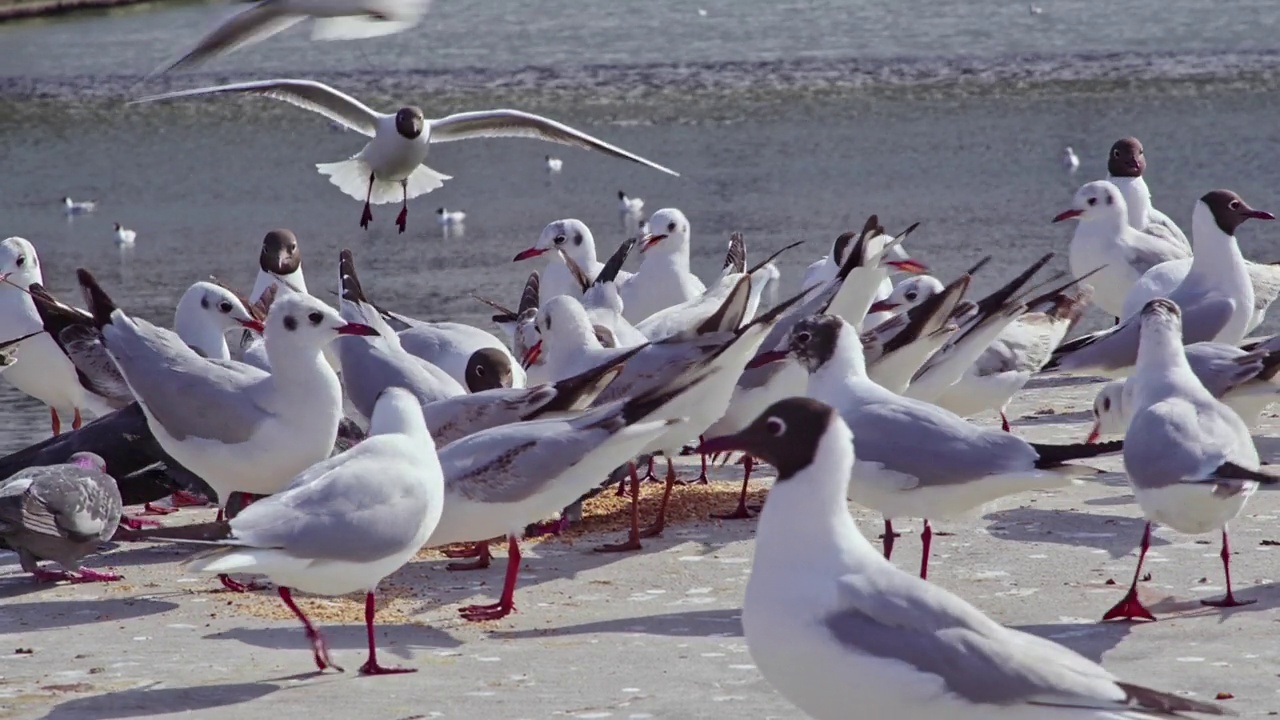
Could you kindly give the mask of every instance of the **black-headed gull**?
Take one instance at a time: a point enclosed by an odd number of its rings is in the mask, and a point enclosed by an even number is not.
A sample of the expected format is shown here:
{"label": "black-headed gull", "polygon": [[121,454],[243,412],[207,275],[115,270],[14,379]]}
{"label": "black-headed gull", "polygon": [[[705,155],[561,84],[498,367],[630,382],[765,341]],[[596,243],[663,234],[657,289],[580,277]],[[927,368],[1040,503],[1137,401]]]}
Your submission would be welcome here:
{"label": "black-headed gull", "polygon": [[491,333],[467,324],[447,321],[427,322],[375,306],[382,317],[396,330],[399,343],[406,352],[442,370],[471,393],[498,388],[523,388],[526,384],[526,374],[515,356],[499,339]]}
{"label": "black-headed gull", "polygon": [[1078,279],[1097,270],[1090,282],[1094,289],[1094,302],[1105,312],[1119,319],[1124,318],[1123,309],[1125,296],[1145,272],[1163,262],[1190,256],[1190,251],[1167,239],[1136,230],[1128,224],[1125,198],[1114,184],[1104,180],[1084,184],[1075,194],[1071,207],[1052,218],[1055,223],[1071,219],[1079,221],[1070,242],[1069,263],[1073,275]]}
{"label": "black-headed gull", "polygon": [[[54,436],[61,432],[63,418],[72,418],[72,429],[78,429],[82,422],[82,410],[97,416],[109,413],[115,408],[84,387],[73,363],[51,335],[42,332],[23,342],[16,362],[4,372],[4,378],[20,391],[49,406]],[[44,283],[39,257],[33,245],[25,239],[16,236],[0,241],[0,275],[6,279],[0,285],[0,337],[15,338],[43,329],[43,323],[28,289],[32,283]]]}
{"label": "black-headed gull", "polygon": [[547,172],[553,174],[561,172],[563,168],[563,163],[562,159],[548,155],[544,156],[544,162]]}
{"label": "black-headed gull", "polygon": [[1080,163],[1079,158],[1071,146],[1067,146],[1062,153],[1061,164],[1065,172],[1069,174],[1073,174],[1078,170]]}
{"label": "black-headed gull", "polygon": [[619,287],[625,319],[634,324],[667,307],[688,301],[698,296],[706,290],[704,283],[689,270],[690,246],[690,224],[683,212],[673,207],[656,211],[650,218],[650,233],[640,240],[640,250],[644,259],[635,274]]}
{"label": "black-headed gull", "polygon": [[624,191],[619,190],[617,194],[619,211],[625,220],[629,217],[636,216],[643,211],[644,204],[644,200],[637,197],[630,197]]}
{"label": "black-headed gull", "polygon": [[1137,138],[1127,137],[1116,141],[1109,151],[1107,180],[1115,185],[1123,195],[1126,203],[1127,219],[1132,228],[1171,241],[1189,254],[1192,249],[1191,244],[1178,226],[1169,217],[1152,206],[1151,195],[1144,178],[1146,163],[1144,148]]}
{"label": "black-headed gull", "polygon": [[[188,347],[177,335],[121,311],[86,269],[76,271],[88,306],[106,348],[143,409],[153,436],[168,454],[211,486],[224,508],[231,491],[265,496],[280,491],[295,475],[331,454],[342,412],[341,386],[335,373],[321,355],[321,347],[343,335],[374,335],[370,326],[345,322],[337,312],[309,294],[289,293],[272,303],[263,337],[272,373],[251,366],[205,359]],[[234,588],[228,577],[223,583]]]}
{"label": "black-headed gull", "polygon": [[[1193,215],[1192,229],[1196,250],[1189,273],[1167,296],[1181,308],[1184,344],[1212,341],[1236,344],[1243,340],[1254,314],[1255,295],[1235,234],[1237,228],[1248,219],[1273,220],[1272,213],[1253,209],[1231,190],[1214,190],[1197,200]],[[1047,369],[1108,375],[1125,375],[1136,359],[1140,325],[1137,314],[1126,316],[1118,326],[1065,342],[1056,351]],[[1105,268],[1089,281],[1097,292]]]}
{"label": "black-headed gull", "polygon": [[198,281],[188,288],[178,302],[174,316],[174,330],[184,342],[199,354],[209,359],[228,360],[232,359],[225,334],[230,330],[247,329],[260,333],[263,329],[261,319],[255,316],[250,306],[246,306],[245,301],[228,288],[209,281]]}
{"label": "black-headed gull", "polygon": [[377,398],[367,437],[349,450],[304,469],[278,494],[247,507],[226,525],[227,536],[217,542],[225,547],[186,560],[182,567],[193,572],[262,574],[276,584],[282,600],[304,625],[318,669],[344,669],[331,659],[324,638],[292,599],[292,590],[332,596],[364,591],[369,655],[359,674],[373,675],[415,672],[411,669],[379,665],[374,640],[375,594],[377,583],[412,559],[438,526],[444,504],[444,475],[417,399],[401,388],[389,388]]}
{"label": "black-headed gull", "polygon": [[302,267],[302,257],[298,239],[291,230],[280,228],[268,232],[263,239],[259,256],[259,270],[256,276],[254,285],[248,297],[250,302],[257,303],[268,287],[284,284],[291,290],[304,293],[308,292],[305,278]]}
{"label": "black-headed gull", "polygon": [[[544,302],[557,295],[568,294],[580,298],[584,295],[580,279],[555,250],[559,250],[581,269],[588,281],[594,281],[605,265],[598,258],[594,237],[587,225],[579,219],[567,218],[549,223],[532,246],[518,253],[512,261],[518,262],[550,253],[546,267],[540,272],[539,301]],[[633,274],[620,271],[616,281],[623,282]]]}
{"label": "black-headed gull", "polygon": [[459,210],[449,210],[443,207],[439,207],[436,212],[440,226],[446,229],[457,229],[464,225],[467,216],[466,212]]}
{"label": "black-headed gull", "polygon": [[240,48],[262,41],[308,18],[315,18],[312,36],[314,40],[341,40],[371,38],[400,32],[416,25],[429,6],[430,0],[264,0],[229,17],[199,40],[196,45],[181,56],[152,73],[156,75],[185,67],[191,67],[213,58],[228,54]]}
{"label": "black-headed gull", "polygon": [[136,231],[123,227],[118,221],[114,225],[114,239],[116,246],[121,248],[130,247],[135,245],[137,235]]}
{"label": "black-headed gull", "polygon": [[874,720],[940,718],[1004,718],[1020,720],[1147,719],[1181,717],[1184,711],[1226,715],[1226,708],[1120,681],[1099,665],[1052,641],[999,625],[954,594],[902,572],[880,556],[860,532],[845,505],[843,478],[856,473],[856,436],[832,409],[814,399],[790,398],[771,406],[742,432],[704,442],[706,451],[738,450],[762,457],[779,471],[757,527],[754,558],[743,604],[742,623],[750,656],[766,680],[806,714],[819,720],[844,720],[852,716]]}
{"label": "black-headed gull", "polygon": [[1180,532],[1194,535],[1221,530],[1226,592],[1224,599],[1202,602],[1205,606],[1232,607],[1248,604],[1256,600],[1239,601],[1233,596],[1229,566],[1230,550],[1226,523],[1235,518],[1260,483],[1275,484],[1280,478],[1259,472],[1260,459],[1246,425],[1234,411],[1213,397],[1191,370],[1182,345],[1181,314],[1176,304],[1163,298],[1150,301],[1140,313],[1141,335],[1136,372],[1130,379],[1132,418],[1124,439],[1124,465],[1136,498],[1147,520],[1133,582],[1126,596],[1104,615],[1104,619],[1155,619],[1138,598],[1137,585],[1150,540],[1152,522],[1165,524]]}
{"label": "black-headed gull", "polygon": [[1001,497],[1032,490],[1059,488],[1072,484],[1076,475],[1097,473],[1092,468],[1069,465],[1065,462],[1119,451],[1122,443],[1064,445],[1035,444],[999,430],[979,427],[936,405],[895,394],[867,378],[860,340],[854,328],[838,317],[823,314],[799,321],[791,330],[788,353],[810,373],[806,395],[831,404],[854,431],[855,451],[859,460],[848,483],[848,498],[885,516],[885,556],[890,556],[893,545],[892,519],[903,516],[925,518],[920,576],[926,578],[932,529],[928,518],[961,516]]}
{"label": "black-headed gull", "polygon": [[904,313],[945,289],[943,283],[931,275],[918,275],[907,278],[895,284],[893,290],[886,299],[874,301],[863,324],[865,329],[871,330],[893,317]]}
{"label": "black-headed gull", "polygon": [[346,161],[317,165],[318,170],[343,192],[365,203],[360,224],[365,229],[373,218],[370,205],[394,202],[398,193],[403,206],[396,222],[401,233],[406,229],[408,200],[440,187],[448,177],[425,166],[430,144],[477,138],[520,137],[543,140],[601,152],[674,175],[678,173],[553,120],[523,111],[500,109],[459,113],[437,119],[428,119],[418,106],[405,106],[392,113],[379,113],[348,95],[319,82],[296,79],[275,79],[177,91],[141,98],[130,104],[214,94],[235,93],[258,95],[281,100],[322,115],[372,139],[360,152]]}
{"label": "black-headed gull", "polygon": [[[120,580],[120,575],[82,568],[80,561],[113,536],[122,516],[122,499],[115,480],[105,472],[106,463],[98,454],[79,452],[72,455],[65,464],[27,468],[0,482],[0,545],[17,552],[22,569],[32,574],[37,582],[67,580],[76,583]],[[41,569],[37,563],[41,560],[57,562],[63,569],[57,572]]]}
{"label": "black-headed gull", "polygon": [[98,203],[97,201],[75,201],[68,197],[64,196],[62,200],[64,211],[68,216],[80,215],[90,213],[95,211]]}

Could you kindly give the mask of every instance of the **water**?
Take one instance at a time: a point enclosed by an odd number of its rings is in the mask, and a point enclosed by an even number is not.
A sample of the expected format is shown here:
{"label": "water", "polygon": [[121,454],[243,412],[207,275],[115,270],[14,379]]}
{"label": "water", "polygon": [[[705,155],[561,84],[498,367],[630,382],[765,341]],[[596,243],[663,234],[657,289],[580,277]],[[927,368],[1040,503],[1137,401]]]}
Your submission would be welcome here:
{"label": "water", "polygon": [[[1105,152],[1114,139],[1131,133],[1145,140],[1155,204],[1187,228],[1194,200],[1209,189],[1230,186],[1256,207],[1277,211],[1280,53],[1270,3],[1240,1],[1227,10],[1191,0],[1136,0],[1127,3],[1045,2],[1039,16],[1018,2],[679,2],[663,0],[636,6],[524,0],[504,3],[437,2],[421,28],[391,38],[355,43],[312,43],[300,28],[203,67],[138,83],[233,8],[220,4],[145,6],[0,27],[0,235],[21,234],[37,243],[51,290],[75,300],[73,268],[92,267],[123,308],[167,324],[186,285],[209,274],[248,289],[261,236],[272,227],[292,227],[302,240],[310,284],[321,294],[333,286],[338,248],[353,248],[371,298],[410,314],[485,323],[488,312],[469,293],[515,303],[524,275],[543,264],[510,262],[553,219],[578,216],[592,227],[603,255],[626,236],[616,214],[617,189],[646,199],[646,211],[677,205],[692,219],[694,270],[706,278],[717,272],[729,231],[746,232],[750,256],[758,257],[796,238],[809,242],[780,260],[789,291],[834,236],[877,212],[891,231],[922,221],[909,247],[945,280],[986,253],[998,258],[974,282],[983,292],[1049,250],[1065,251],[1072,228],[1050,224],[1080,182],[1103,176]],[[149,92],[239,80],[289,76],[322,79],[378,107],[412,99],[431,115],[503,105],[544,113],[681,171],[679,179],[578,150],[515,140],[454,143],[433,147],[430,165],[456,179],[410,205],[409,233],[395,234],[395,206],[378,206],[369,232],[358,229],[360,204],[339,194],[313,166],[352,155],[363,141],[306,112],[261,97],[125,107],[122,100]],[[0,449],[18,448],[48,433],[44,409],[6,389]],[[1280,260],[1276,226],[1251,222],[1241,231],[1242,248],[1255,260]],[[465,236],[444,238],[434,221],[439,205],[468,211]],[[58,206],[62,195],[101,200],[98,213],[67,222]],[[111,243],[114,220],[138,231],[137,248],[122,256]],[[1074,145],[1084,165],[1073,178],[1058,166],[1062,146]],[[548,180],[541,159],[548,151],[565,159],[564,173]]]}

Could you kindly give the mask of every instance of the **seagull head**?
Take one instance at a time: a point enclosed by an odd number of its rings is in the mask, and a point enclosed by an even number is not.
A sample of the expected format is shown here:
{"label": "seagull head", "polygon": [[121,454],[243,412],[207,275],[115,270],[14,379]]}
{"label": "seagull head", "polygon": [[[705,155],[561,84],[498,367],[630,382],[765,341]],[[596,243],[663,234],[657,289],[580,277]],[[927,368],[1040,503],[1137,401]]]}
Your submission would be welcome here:
{"label": "seagull head", "polygon": [[933,276],[927,275],[918,275],[906,279],[896,285],[888,298],[874,303],[867,313],[888,312],[899,314],[913,308],[931,297],[944,290],[943,284]]}
{"label": "seagull head", "polygon": [[395,118],[395,126],[398,134],[407,139],[412,140],[416,139],[423,133],[426,123],[425,117],[421,108],[414,106],[406,106],[397,111]]}
{"label": "seagull head", "polygon": [[[853,463],[853,446],[849,430],[831,407],[812,398],[793,397],[776,402],[768,408],[746,428],[736,434],[708,439],[700,445],[699,452],[707,454],[732,451],[746,452],[767,462],[777,470],[777,482],[786,482],[813,464],[824,449],[840,452],[846,466],[842,475],[837,469],[822,475],[834,483],[848,483],[847,474]],[[834,443],[823,443],[833,425],[843,426]]]}
{"label": "seagull head", "polygon": [[642,238],[641,252],[645,253],[655,250],[662,252],[673,253],[682,248],[687,248],[690,232],[689,222],[683,212],[674,208],[666,208],[655,212],[649,219],[649,226],[650,232]]}
{"label": "seagull head", "polygon": [[1226,236],[1234,236],[1237,228],[1248,219],[1274,220],[1275,216],[1269,212],[1252,209],[1238,194],[1229,190],[1221,189],[1209,192],[1202,197],[1193,213],[1193,232],[1196,225],[1204,225],[1206,212],[1211,215],[1213,224]]}
{"label": "seagull head", "polygon": [[1123,394],[1125,383],[1122,379],[1106,383],[1098,393],[1093,404],[1092,412],[1094,417],[1094,424],[1085,442],[1094,444],[1102,435],[1125,434],[1128,425],[1123,406]]}
{"label": "seagull head", "polygon": [[1100,218],[1123,218],[1127,216],[1127,206],[1123,197],[1116,185],[1104,180],[1090,182],[1081,186],[1074,195],[1071,208],[1060,213],[1052,219],[1054,223],[1077,218],[1082,222]]}
{"label": "seagull head", "polygon": [[0,277],[24,289],[28,287],[33,283],[44,283],[37,253],[33,245],[24,238],[13,236],[0,242]]}
{"label": "seagull head", "polygon": [[1140,141],[1133,137],[1126,137],[1116,141],[1112,146],[1108,158],[1108,174],[1113,177],[1141,177],[1146,167],[1145,157],[1143,147]]}
{"label": "seagull head", "polygon": [[290,230],[281,228],[270,231],[265,236],[262,242],[259,264],[261,271],[271,274],[287,276],[292,274],[300,269],[302,260],[298,241],[295,234]]}
{"label": "seagull head", "polygon": [[513,261],[520,261],[541,255],[555,249],[559,249],[580,266],[588,265],[595,261],[594,240],[590,230],[582,221],[570,218],[554,221],[545,227],[536,243],[531,247],[516,255]]}
{"label": "seagull head", "polygon": [[223,332],[230,330],[245,328],[261,333],[264,329],[263,323],[252,315],[241,300],[230,290],[210,282],[203,281],[193,284],[179,301],[177,313],[181,314],[198,311],[207,316],[214,326]]}
{"label": "seagull head", "polygon": [[318,349],[342,335],[375,336],[379,334],[373,327],[359,323],[347,323],[338,312],[311,295],[304,293],[291,293],[275,300],[269,310],[264,334],[269,346],[280,338],[288,338],[291,343]]}

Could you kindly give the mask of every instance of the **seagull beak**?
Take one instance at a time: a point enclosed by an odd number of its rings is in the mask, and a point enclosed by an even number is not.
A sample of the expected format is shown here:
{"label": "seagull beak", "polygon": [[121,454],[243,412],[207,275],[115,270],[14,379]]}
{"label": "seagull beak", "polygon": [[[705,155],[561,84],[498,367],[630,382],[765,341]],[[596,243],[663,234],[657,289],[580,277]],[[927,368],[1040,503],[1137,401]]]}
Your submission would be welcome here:
{"label": "seagull beak", "polygon": [[914,259],[909,258],[904,260],[897,260],[887,261],[886,264],[900,271],[915,274],[924,274],[928,272],[928,268],[922,263]]}
{"label": "seagull beak", "polygon": [[1055,223],[1075,218],[1077,218],[1083,214],[1083,211],[1078,209],[1070,209],[1060,213],[1053,218],[1052,222]]}
{"label": "seagull beak", "polygon": [[253,319],[245,320],[235,319],[243,327],[261,334],[264,332],[264,326],[262,322]]}
{"label": "seagull beak", "polygon": [[743,439],[737,434],[719,437],[706,439],[697,448],[696,452],[703,455],[709,455],[717,453],[736,451],[749,452]]}
{"label": "seagull beak", "polygon": [[746,369],[751,369],[761,367],[768,364],[785,359],[788,355],[787,351],[775,350],[760,353],[747,363]]}
{"label": "seagull beak", "polygon": [[542,340],[540,340],[527,350],[521,362],[523,368],[526,370],[539,360],[542,350]]}
{"label": "seagull beak", "polygon": [[1085,441],[1086,444],[1096,443],[1100,436],[1100,423],[1096,421]]}
{"label": "seagull beak", "polygon": [[899,303],[884,301],[879,301],[872,304],[867,313],[876,313],[887,312],[895,308],[899,307]]}
{"label": "seagull beak", "polygon": [[649,233],[642,239],[641,250],[642,253],[648,250],[652,246],[669,237],[665,234],[655,234]]}
{"label": "seagull beak", "polygon": [[337,334],[342,335],[375,336],[381,334],[371,326],[359,323],[347,323],[337,329]]}
{"label": "seagull beak", "polygon": [[1275,216],[1271,213],[1264,211],[1251,209],[1244,214],[1250,218],[1262,220],[1274,220]]}
{"label": "seagull beak", "polygon": [[518,262],[542,255],[547,252],[547,249],[541,249],[532,247],[520,252],[514,257],[513,262]]}

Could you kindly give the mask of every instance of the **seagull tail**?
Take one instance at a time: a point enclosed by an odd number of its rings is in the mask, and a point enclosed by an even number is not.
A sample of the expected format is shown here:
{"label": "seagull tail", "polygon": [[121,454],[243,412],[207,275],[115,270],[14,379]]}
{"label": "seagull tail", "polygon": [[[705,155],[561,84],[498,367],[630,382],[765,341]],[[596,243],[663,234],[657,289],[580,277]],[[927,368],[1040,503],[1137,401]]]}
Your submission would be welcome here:
{"label": "seagull tail", "polygon": [[342,249],[340,253],[340,283],[342,299],[355,303],[367,302],[356,273],[353,255],[349,249]]}
{"label": "seagull tail", "polygon": [[245,572],[261,572],[263,564],[261,555],[264,551],[258,549],[235,546],[224,546],[196,554],[181,562],[179,567],[188,572],[219,574],[225,574]]}
{"label": "seagull tail", "polygon": [[111,316],[118,308],[98,283],[90,271],[80,267],[77,271],[77,276],[86,303],[93,317],[93,321],[96,328],[101,329],[111,323]]}
{"label": "seagull tail", "polygon": [[373,180],[371,189],[369,180],[373,172],[369,164],[358,155],[345,161],[316,165],[317,169],[344,193],[358,200],[364,200],[368,194],[370,204],[384,204],[400,202],[405,195],[410,199],[430,192],[442,186],[451,177],[437,172],[424,165],[419,165],[406,179],[403,191],[400,181]]}
{"label": "seagull tail", "polygon": [[313,23],[312,39],[318,41],[366,39],[393,34],[406,30],[417,24],[417,20],[381,19],[368,16],[344,16],[346,17],[318,18]]}

